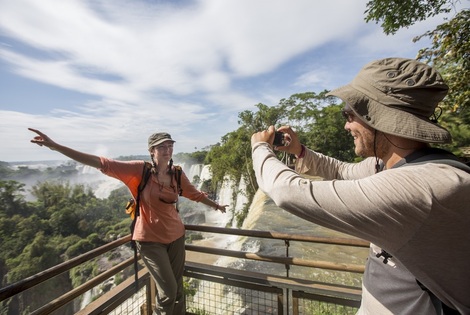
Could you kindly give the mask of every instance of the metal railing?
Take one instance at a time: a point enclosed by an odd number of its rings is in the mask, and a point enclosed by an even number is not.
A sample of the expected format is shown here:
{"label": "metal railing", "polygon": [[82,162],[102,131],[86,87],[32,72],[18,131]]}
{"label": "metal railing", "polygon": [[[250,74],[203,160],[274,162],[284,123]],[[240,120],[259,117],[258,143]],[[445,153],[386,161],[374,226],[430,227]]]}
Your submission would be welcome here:
{"label": "metal railing", "polygon": [[[305,242],[363,248],[369,246],[368,242],[356,239],[319,237],[260,231],[190,225],[185,225],[188,231],[281,240],[285,243],[285,256],[273,256],[237,250],[231,250],[186,244],[186,250],[204,255],[212,255],[230,257],[237,259],[285,265],[285,275],[276,275],[212,265],[194,261],[186,261],[185,274],[187,285],[187,314],[242,314],[242,309],[247,314],[313,314],[317,308],[319,314],[328,307],[330,314],[354,314],[360,303],[361,288],[357,287],[311,280],[294,278],[289,275],[290,266],[299,266],[360,274],[365,270],[363,265],[303,259],[289,256],[290,242]],[[130,277],[96,299],[75,314],[151,314],[155,300],[155,287],[146,269],[142,268],[138,274],[138,292],[136,292],[134,277]],[[130,242],[129,235],[8,286],[0,289],[0,303],[9,299],[21,299],[21,294],[27,290],[31,289],[48,280],[109,252]],[[133,258],[129,258],[77,287],[54,299],[35,310],[29,312],[34,315],[47,314],[61,314],[62,307],[75,303],[87,292],[95,288],[106,280],[118,274],[127,268],[132,268]]]}

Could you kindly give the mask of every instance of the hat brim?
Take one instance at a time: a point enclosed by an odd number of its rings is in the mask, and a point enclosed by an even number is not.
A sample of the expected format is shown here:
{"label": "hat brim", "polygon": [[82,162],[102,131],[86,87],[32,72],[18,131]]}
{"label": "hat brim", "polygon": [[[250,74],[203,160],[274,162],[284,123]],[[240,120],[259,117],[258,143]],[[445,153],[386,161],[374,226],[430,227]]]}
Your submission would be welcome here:
{"label": "hat brim", "polygon": [[162,139],[154,142],[153,142],[149,145],[149,149],[153,147],[163,143],[169,141],[173,143],[177,142],[171,139]]}
{"label": "hat brim", "polygon": [[385,133],[422,142],[431,143],[448,143],[452,141],[449,131],[435,123],[431,122],[427,117],[420,117],[413,114],[381,103],[368,97],[350,85],[346,85],[330,92],[327,95],[335,96],[343,100],[354,112],[359,119],[372,128]]}

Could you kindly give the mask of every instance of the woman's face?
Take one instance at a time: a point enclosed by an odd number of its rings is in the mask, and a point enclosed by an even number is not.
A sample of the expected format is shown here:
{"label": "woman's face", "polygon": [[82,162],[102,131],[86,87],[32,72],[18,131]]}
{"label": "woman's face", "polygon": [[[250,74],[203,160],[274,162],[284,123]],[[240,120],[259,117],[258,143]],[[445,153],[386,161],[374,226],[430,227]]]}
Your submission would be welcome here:
{"label": "woman's face", "polygon": [[167,162],[172,158],[173,149],[173,145],[174,143],[172,141],[168,140],[156,146],[152,147],[151,152],[150,152],[154,159],[154,160],[158,161]]}

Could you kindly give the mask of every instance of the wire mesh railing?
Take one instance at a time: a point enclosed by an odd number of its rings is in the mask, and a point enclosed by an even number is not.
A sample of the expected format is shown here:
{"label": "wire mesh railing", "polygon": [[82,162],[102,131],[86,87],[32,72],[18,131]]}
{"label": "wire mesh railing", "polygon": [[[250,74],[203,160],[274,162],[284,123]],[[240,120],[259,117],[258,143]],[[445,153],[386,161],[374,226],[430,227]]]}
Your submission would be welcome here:
{"label": "wire mesh railing", "polygon": [[[188,314],[340,314],[354,314],[359,305],[361,289],[357,287],[293,277],[288,272],[291,266],[315,269],[323,269],[360,275],[364,269],[364,265],[357,265],[346,262],[342,263],[304,259],[300,257],[288,257],[290,242],[306,242],[351,247],[367,247],[368,243],[358,239],[328,238],[270,232],[187,225],[187,230],[203,233],[215,233],[248,237],[274,239],[284,241],[286,248],[286,256],[276,256],[237,250],[231,250],[186,244],[186,249],[199,255],[210,255],[228,257],[239,260],[283,265],[287,268],[285,275],[274,275],[258,270],[244,270],[222,266],[217,266],[191,261],[187,261],[185,273],[185,287]],[[133,276],[107,286],[106,292],[96,292],[87,305],[83,305],[84,295],[94,291],[99,286],[103,290],[103,283],[111,278],[116,278],[132,265],[131,257],[33,310],[29,309],[29,314],[114,314],[151,314],[155,299],[155,287],[146,269],[142,268],[139,273],[139,290],[136,294]],[[26,279],[0,289],[0,307],[5,308],[10,305],[24,303],[25,292],[31,290],[52,278],[70,271],[74,268],[108,253],[121,246],[127,246],[131,236],[126,236]]]}

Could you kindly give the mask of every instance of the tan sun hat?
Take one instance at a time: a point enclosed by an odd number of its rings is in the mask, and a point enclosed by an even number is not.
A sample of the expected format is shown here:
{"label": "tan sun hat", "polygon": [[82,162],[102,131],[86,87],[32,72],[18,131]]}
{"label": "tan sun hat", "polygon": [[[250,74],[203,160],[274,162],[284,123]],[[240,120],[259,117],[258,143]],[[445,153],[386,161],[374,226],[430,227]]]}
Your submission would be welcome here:
{"label": "tan sun hat", "polygon": [[151,135],[148,139],[148,148],[149,150],[153,147],[158,145],[166,141],[172,141],[173,143],[176,142],[172,139],[170,134],[163,132],[159,132],[161,133],[155,133]]}
{"label": "tan sun hat", "polygon": [[448,88],[439,73],[430,66],[412,59],[396,58],[387,58],[371,62],[363,67],[350,84],[331,91],[326,95],[332,95],[340,98],[350,107],[359,119],[372,128],[393,135],[428,143],[446,143],[451,142],[451,135],[447,130],[430,119],[439,103],[447,94]]}

